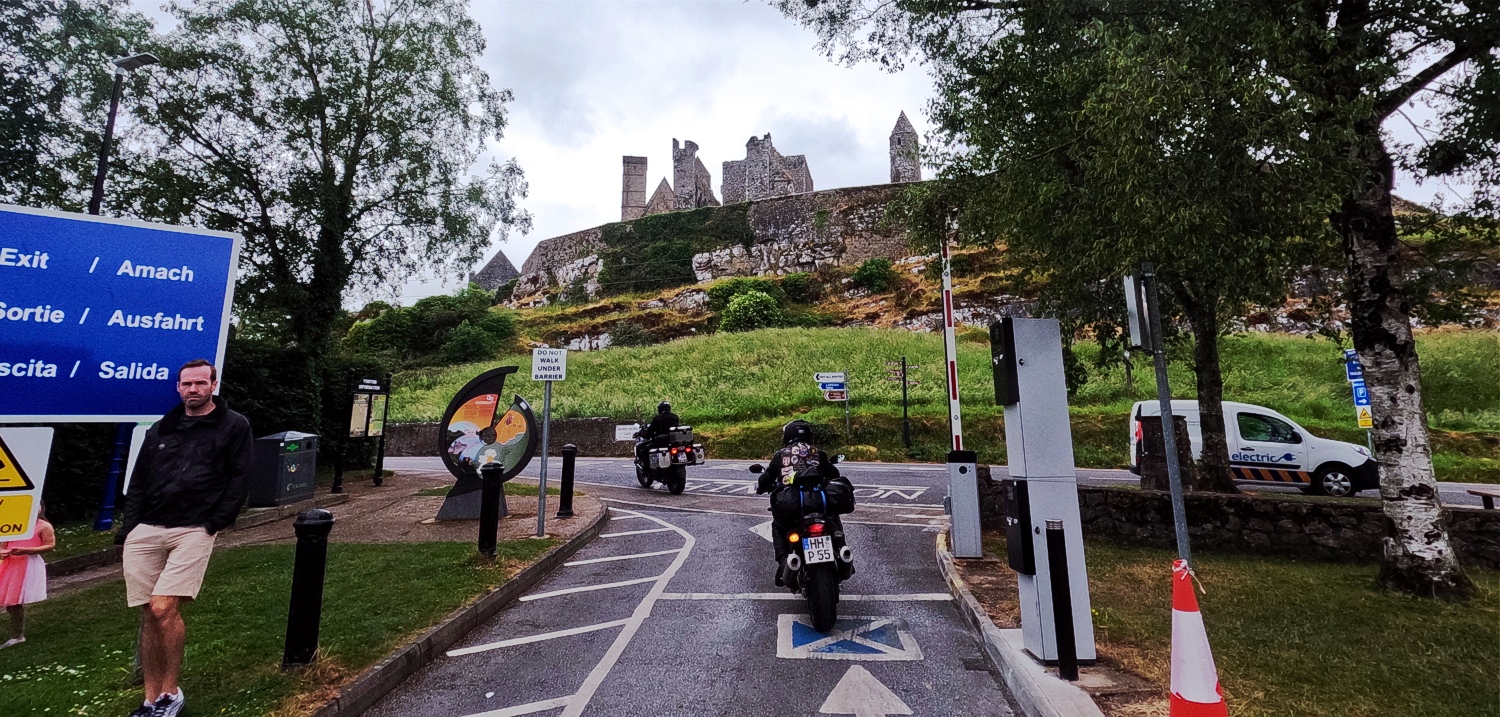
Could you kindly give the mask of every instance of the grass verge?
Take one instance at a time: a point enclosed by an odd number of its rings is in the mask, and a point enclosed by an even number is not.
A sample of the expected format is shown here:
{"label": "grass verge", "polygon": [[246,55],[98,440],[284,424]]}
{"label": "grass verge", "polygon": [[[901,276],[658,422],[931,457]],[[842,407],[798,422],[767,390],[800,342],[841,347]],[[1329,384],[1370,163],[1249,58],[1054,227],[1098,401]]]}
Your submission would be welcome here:
{"label": "grass verge", "polygon": [[[460,543],[426,543],[393,545],[335,544],[330,548],[321,632],[322,661],[310,669],[284,673],[280,669],[294,546],[282,545],[233,548],[215,552],[200,598],[184,609],[189,634],[182,678],[192,715],[304,715],[332,690],[444,616],[506,580],[554,545],[554,540],[501,541],[500,560],[491,565],[475,561],[472,545]],[[27,644],[0,652],[0,691],[6,714],[123,715],[140,704],[141,693],[129,683],[138,613],[125,607],[123,583],[117,582],[38,604],[28,610]]]}
{"label": "grass verge", "polygon": [[[1471,567],[1467,573],[1480,585],[1478,597],[1467,603],[1449,603],[1389,593],[1375,586],[1376,565],[1195,552],[1196,570],[1206,592],[1198,596],[1220,679],[1235,717],[1298,715],[1302,717],[1448,717],[1494,714],[1500,699],[1500,663],[1496,659],[1500,635],[1500,573]],[[1170,681],[1171,552],[1090,540],[1086,544],[1097,641],[1102,661],[1137,673],[1165,690]],[[970,581],[998,625],[1014,618],[1014,577],[1002,562],[985,569],[1005,573],[997,579]],[[1004,556],[1003,535],[986,534],[986,549]]]}
{"label": "grass verge", "polygon": [[[645,347],[573,353],[569,378],[554,391],[553,412],[558,417],[605,416],[628,421],[649,414],[657,401],[664,399],[707,440],[711,457],[764,458],[779,442],[779,427],[793,416],[824,425],[836,438],[828,446],[859,460],[941,460],[948,447],[948,425],[941,335],[897,330],[863,329],[774,329],[743,333],[722,333]],[[1418,339],[1438,477],[1448,481],[1500,482],[1500,381],[1493,380],[1500,361],[1500,331],[1444,331],[1423,332]],[[1273,407],[1321,436],[1364,444],[1364,432],[1354,427],[1354,411],[1337,346],[1325,340],[1266,334],[1247,334],[1223,339],[1226,398]],[[1133,386],[1126,388],[1122,368],[1096,366],[1097,346],[1082,342],[1074,350],[1088,370],[1089,379],[1071,399],[1076,464],[1088,468],[1122,467],[1126,461],[1126,417],[1133,402],[1155,398],[1149,367],[1138,366]],[[983,332],[968,331],[959,342],[959,382],[964,403],[965,443],[984,462],[1004,462],[1002,410],[994,405],[989,349]],[[392,421],[436,421],[455,392],[470,378],[495,365],[516,364],[527,370],[529,355],[491,362],[411,371],[397,375],[391,410]],[[901,392],[899,383],[886,380],[887,363],[904,357],[920,367],[909,374],[922,383],[909,390],[913,445],[909,451],[901,442]],[[844,404],[825,402],[811,374],[839,370],[848,372],[851,397],[850,430],[845,430]],[[1177,398],[1195,396],[1193,375],[1185,364],[1173,363],[1168,372]],[[539,403],[538,388],[517,380],[507,387]]]}
{"label": "grass verge", "polygon": [[47,562],[55,562],[63,559],[107,549],[113,547],[114,530],[98,531],[93,530],[92,523],[79,523],[63,526],[55,526],[57,544],[54,550],[44,555]]}

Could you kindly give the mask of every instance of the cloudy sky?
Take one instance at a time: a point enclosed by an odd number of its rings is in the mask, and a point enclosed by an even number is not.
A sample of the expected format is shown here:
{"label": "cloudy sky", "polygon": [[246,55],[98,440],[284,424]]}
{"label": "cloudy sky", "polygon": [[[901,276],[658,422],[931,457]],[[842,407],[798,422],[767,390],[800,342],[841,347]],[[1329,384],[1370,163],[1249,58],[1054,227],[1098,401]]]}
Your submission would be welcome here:
{"label": "cloudy sky", "polygon": [[[891,75],[871,66],[844,68],[826,60],[813,49],[814,37],[760,1],[708,0],[573,1],[569,0],[476,0],[471,10],[489,40],[483,63],[495,85],[513,90],[509,128],[495,152],[519,160],[531,187],[525,207],[534,214],[534,230],[496,245],[519,267],[539,240],[620,219],[621,156],[648,157],[648,193],[664,177],[671,181],[671,139],[695,141],[719,196],[723,161],[743,159],[746,139],[769,133],[782,154],[805,154],[818,189],[888,182],[888,134],[903,109],[920,132],[927,129],[920,112],[932,85],[919,69]],[[406,287],[405,301],[446,289],[429,281]]]}
{"label": "cloudy sky", "polygon": [[[814,50],[815,36],[758,0],[472,0],[471,10],[489,42],[482,63],[495,86],[513,90],[509,129],[492,151],[500,158],[516,157],[526,173],[531,192],[523,204],[534,216],[534,230],[495,244],[489,254],[502,249],[518,268],[540,240],[619,219],[622,155],[648,157],[648,194],[663,177],[671,178],[671,139],[694,140],[719,196],[723,161],[742,159],[747,138],[770,133],[782,154],[805,154],[818,189],[888,182],[888,134],[903,109],[919,132],[929,129],[923,110],[932,85],[920,66],[891,75],[870,64],[849,68],[834,64]],[[456,288],[453,276],[414,281],[399,290],[405,303]],[[1421,203],[1455,190],[1438,181],[1417,186],[1408,176],[1398,176],[1397,193]],[[1387,124],[1399,141],[1418,141],[1418,131],[1402,116]],[[153,0],[135,0],[135,4],[170,25]],[[1424,107],[1411,107],[1407,113],[1418,125],[1433,114]]]}

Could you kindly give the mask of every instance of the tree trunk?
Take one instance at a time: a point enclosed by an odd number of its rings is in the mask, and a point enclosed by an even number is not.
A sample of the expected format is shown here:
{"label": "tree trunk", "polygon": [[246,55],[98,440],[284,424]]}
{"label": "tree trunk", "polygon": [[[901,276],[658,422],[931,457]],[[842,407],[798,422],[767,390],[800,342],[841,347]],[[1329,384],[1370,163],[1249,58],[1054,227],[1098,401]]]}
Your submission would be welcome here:
{"label": "tree trunk", "polygon": [[1194,365],[1202,442],[1202,451],[1196,488],[1204,491],[1224,493],[1239,493],[1229,470],[1229,454],[1223,414],[1223,380],[1218,342],[1220,331],[1217,308],[1213,303],[1193,300],[1185,289],[1177,292],[1194,335]]}
{"label": "tree trunk", "polygon": [[1361,185],[1348,195],[1334,221],[1343,237],[1349,281],[1348,301],[1353,342],[1363,367],[1372,403],[1374,448],[1379,467],[1381,500],[1390,525],[1384,544],[1380,581],[1389,588],[1422,596],[1465,598],[1473,593],[1473,584],[1463,572],[1449,538],[1445,517],[1439,503],[1408,302],[1402,290],[1402,265],[1392,209],[1393,162],[1375,127],[1365,132],[1366,141],[1355,149],[1370,169]]}

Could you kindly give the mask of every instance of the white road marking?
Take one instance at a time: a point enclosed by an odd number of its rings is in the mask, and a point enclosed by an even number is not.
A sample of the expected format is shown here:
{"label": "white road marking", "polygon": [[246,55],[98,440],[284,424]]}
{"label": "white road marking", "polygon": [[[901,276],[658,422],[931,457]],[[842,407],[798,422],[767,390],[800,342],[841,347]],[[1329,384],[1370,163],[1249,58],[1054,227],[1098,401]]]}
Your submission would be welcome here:
{"label": "white road marking", "polygon": [[749,531],[764,539],[769,542],[773,542],[772,531],[773,520],[768,520],[749,528]]}
{"label": "white road marking", "polygon": [[540,634],[521,638],[517,638],[452,650],[446,653],[446,657],[455,657],[508,647],[534,643],[616,627],[624,625],[627,621],[622,619],[609,622]]}
{"label": "white road marking", "polygon": [[680,549],[667,550],[645,553],[580,560],[564,563],[564,566],[574,566],[617,561],[658,556],[678,553]]}
{"label": "white road marking", "polygon": [[577,587],[557,590],[549,592],[527,595],[518,599],[522,602],[526,602],[571,594],[616,588],[656,581],[662,576],[651,576],[651,577],[635,579],[610,583]]}
{"label": "white road marking", "polygon": [[614,521],[622,520],[639,519],[645,516],[638,515],[632,515],[612,516],[610,520]]}
{"label": "white road marking", "polygon": [[[924,659],[922,651],[902,619],[876,616],[840,616],[834,627],[820,638],[800,645],[794,644],[794,624],[799,623],[810,628],[810,619],[807,615],[781,614],[778,619],[777,657],[783,659],[812,659],[878,661],[920,661]],[[896,633],[899,647],[888,644],[886,640],[872,639],[868,636],[878,632],[892,630]],[[839,642],[851,642],[868,649],[856,652],[836,649]]]}
{"label": "white road marking", "polygon": [[654,516],[644,516],[649,519],[680,534],[686,540],[677,557],[669,567],[658,579],[655,585],[637,607],[603,659],[595,667],[561,713],[561,717],[580,717],[598,688],[608,676],[639,628],[650,615],[653,607],[665,590],[666,586],[683,565],[696,543],[696,539],[688,532]]}
{"label": "white road marking", "polygon": [[889,715],[912,715],[912,710],[901,699],[864,668],[856,665],[850,667],[821,706],[819,712],[823,714],[844,714],[859,717],[883,717]]}
{"label": "white road marking", "polygon": [[665,532],[670,532],[671,529],[665,528],[658,528],[656,529],[650,529],[601,534],[597,537],[603,538],[620,537],[645,534]]}
{"label": "white road marking", "polygon": [[530,703],[517,706],[474,714],[467,717],[516,717],[554,709],[568,705],[573,697],[569,696]]}
{"label": "white road marking", "polygon": [[939,516],[919,514],[897,514],[897,517],[907,518],[930,521],[929,524],[937,524],[942,521],[938,519],[946,519],[945,516]]}
{"label": "white road marking", "polygon": [[[882,502],[880,503],[865,503],[865,505],[885,507],[898,507],[902,509],[921,510],[945,510],[941,504],[929,504],[898,502]],[[575,481],[575,485],[589,485],[617,489],[631,489],[654,494],[660,494],[659,490],[640,488],[634,485],[628,486],[617,483],[613,483],[586,481]],[[729,493],[708,493],[716,497],[744,500],[751,500],[764,504],[767,499],[748,490],[747,495],[737,495]],[[629,501],[616,501],[660,508],[670,508],[669,505],[651,503],[633,503]],[[856,496],[869,500],[870,496]],[[702,495],[705,491],[692,491]],[[858,485],[855,490],[860,490]],[[693,485],[690,480],[689,486]]]}
{"label": "white road marking", "polygon": [[[765,513],[749,513],[673,506],[669,504],[652,503],[610,498],[599,498],[605,502],[642,506],[662,510],[740,516],[763,518]],[[930,523],[921,523],[885,522],[854,520],[845,515],[841,519],[844,524],[914,527],[929,529],[933,527]]]}
{"label": "white road marking", "polygon": [[[660,598],[664,600],[768,600],[772,601],[789,600],[805,600],[803,596],[785,592],[776,593],[664,593]],[[840,601],[857,602],[896,602],[951,601],[954,597],[949,593],[913,593],[911,594],[873,594],[869,595],[851,594],[839,595]]]}

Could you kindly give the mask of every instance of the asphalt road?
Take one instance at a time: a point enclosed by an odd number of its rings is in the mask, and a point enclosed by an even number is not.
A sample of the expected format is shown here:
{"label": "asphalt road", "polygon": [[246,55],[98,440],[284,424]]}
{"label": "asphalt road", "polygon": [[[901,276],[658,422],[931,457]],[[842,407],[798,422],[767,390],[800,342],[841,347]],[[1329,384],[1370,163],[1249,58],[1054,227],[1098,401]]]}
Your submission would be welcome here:
{"label": "asphalt road", "polygon": [[[859,504],[883,504],[940,507],[947,485],[946,469],[942,464],[849,462],[840,465],[856,486]],[[698,494],[754,496],[754,476],[746,470],[755,461],[710,459],[705,465],[689,467],[687,493]],[[582,485],[604,485],[639,489],[629,458],[577,458],[575,480]],[[1083,485],[1138,485],[1138,477],[1124,470],[1077,468],[1079,483]],[[1478,484],[1439,482],[1439,494],[1444,505],[1480,507],[1481,499],[1464,491],[1475,487],[1497,488]],[[441,459],[434,457],[387,458],[386,467],[395,470],[443,470]],[[1242,485],[1243,490],[1257,492],[1300,492],[1292,486]],[[549,477],[555,481],[560,465],[560,458],[549,459]],[[522,476],[536,478],[539,474],[538,461],[534,461]],[[995,466],[993,476],[999,478],[1007,474],[1004,466]],[[1378,497],[1378,491],[1370,490],[1359,493],[1365,497]],[[666,492],[659,484],[653,487],[658,492]]]}
{"label": "asphalt road", "polygon": [[[655,717],[714,715],[774,716],[831,714],[1008,717],[1017,713],[954,604],[934,561],[935,534],[942,523],[937,478],[914,480],[884,467],[846,466],[852,482],[881,496],[862,501],[845,525],[858,573],[842,585],[839,624],[826,638],[807,628],[805,600],[773,585],[772,548],[764,534],[766,498],[727,493],[746,473],[693,470],[690,493],[678,497],[611,479],[628,460],[579,461],[578,480],[609,504],[612,517],[604,532],[518,602],[481,627],[366,713],[370,716],[505,717],[520,715]],[[389,460],[395,470],[429,469],[426,459]]]}

